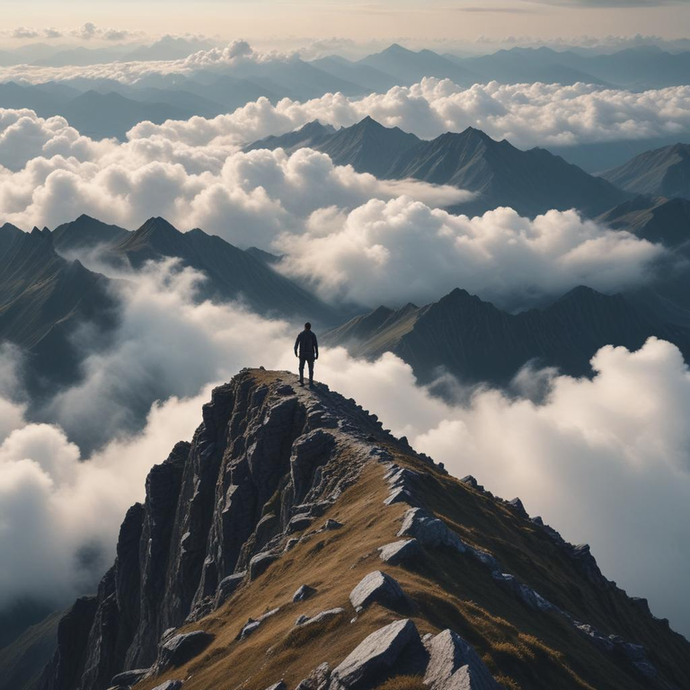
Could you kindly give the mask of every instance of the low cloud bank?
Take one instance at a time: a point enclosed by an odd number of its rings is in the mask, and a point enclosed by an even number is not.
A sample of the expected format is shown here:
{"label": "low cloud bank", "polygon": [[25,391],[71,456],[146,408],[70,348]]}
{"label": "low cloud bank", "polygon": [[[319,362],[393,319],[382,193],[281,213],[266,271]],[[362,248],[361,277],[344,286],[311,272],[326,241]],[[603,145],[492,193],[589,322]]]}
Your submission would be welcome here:
{"label": "low cloud bank", "polygon": [[411,180],[399,181],[379,180],[371,174],[356,173],[350,166],[335,166],[327,155],[306,148],[287,156],[282,150],[239,152],[234,144],[217,140],[210,143],[188,144],[154,137],[123,144],[108,140],[97,142],[80,135],[61,118],[41,119],[30,111],[0,111],[0,166],[0,212],[2,219],[23,228],[54,226],[86,213],[106,222],[132,228],[140,226],[150,216],[163,216],[184,231],[198,226],[244,248],[253,245],[268,249],[273,239],[282,231],[301,231],[308,216],[326,203],[350,210],[373,198],[392,199],[403,193],[433,206],[445,206],[469,200],[473,195],[460,189]]}
{"label": "low cloud bank", "polygon": [[529,306],[544,296],[558,296],[581,283],[606,292],[640,284],[653,277],[653,263],[664,254],[663,248],[622,232],[609,231],[593,221],[584,220],[574,211],[551,211],[532,220],[520,217],[513,209],[499,208],[474,218],[453,215],[403,197],[389,202],[371,201],[346,215],[329,208],[314,212],[304,234],[283,234],[274,245],[285,257],[278,268],[288,275],[313,284],[325,300],[348,301],[375,306],[382,304],[396,306],[411,301],[420,305],[436,300],[456,287],[462,287],[487,300],[512,309]]}
{"label": "low cloud bank", "polygon": [[[669,617],[676,628],[690,633],[690,607],[685,603],[690,560],[685,537],[690,495],[690,434],[686,422],[690,409],[690,373],[675,345],[652,339],[637,353],[605,346],[593,359],[594,379],[573,379],[548,371],[537,374],[539,386],[547,391],[540,403],[492,390],[478,390],[463,404],[451,405],[431,396],[428,389],[417,386],[410,367],[390,353],[374,363],[354,360],[341,349],[323,351],[316,377],[375,412],[397,435],[406,434],[416,448],[428,453],[459,477],[471,472],[492,491],[509,498],[519,494],[532,514],[540,514],[569,540],[590,542],[604,572],[632,594],[649,597],[654,613]],[[145,473],[155,463],[161,462],[179,439],[190,439],[212,383],[226,380],[244,365],[295,369],[291,348],[296,328],[284,322],[263,320],[234,304],[193,303],[195,273],[167,264],[150,268],[123,295],[126,315],[109,351],[87,359],[85,382],[55,399],[54,424],[28,423],[25,403],[7,393],[17,386],[9,356],[0,373],[0,505],[0,549],[5,556],[0,563],[0,606],[21,595],[43,596],[61,604],[91,588],[112,557],[118,526],[128,505],[142,498]],[[71,442],[83,430],[103,429],[107,444],[83,463],[79,448]],[[146,409],[154,396],[162,401],[153,404],[141,432],[129,432],[131,409]],[[522,376],[521,386],[535,378],[535,374]]]}

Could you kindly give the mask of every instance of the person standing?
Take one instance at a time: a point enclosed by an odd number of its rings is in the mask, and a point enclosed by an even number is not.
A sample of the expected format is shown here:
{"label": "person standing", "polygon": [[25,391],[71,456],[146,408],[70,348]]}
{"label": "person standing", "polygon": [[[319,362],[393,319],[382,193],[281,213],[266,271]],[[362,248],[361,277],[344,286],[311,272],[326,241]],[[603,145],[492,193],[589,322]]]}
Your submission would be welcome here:
{"label": "person standing", "polygon": [[299,358],[299,382],[300,386],[304,386],[304,371],[305,363],[308,363],[309,373],[309,386],[313,388],[314,361],[318,358],[318,346],[317,337],[311,329],[311,323],[307,322],[304,326],[304,330],[297,336],[294,348],[295,356]]}

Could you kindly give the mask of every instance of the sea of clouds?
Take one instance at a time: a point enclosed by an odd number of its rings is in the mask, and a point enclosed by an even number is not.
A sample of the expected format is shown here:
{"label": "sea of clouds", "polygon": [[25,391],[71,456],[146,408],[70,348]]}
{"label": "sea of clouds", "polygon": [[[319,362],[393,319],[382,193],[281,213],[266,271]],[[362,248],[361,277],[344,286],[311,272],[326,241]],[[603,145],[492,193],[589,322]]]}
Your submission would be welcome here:
{"label": "sea of clouds", "polygon": [[[471,125],[521,145],[615,140],[689,131],[690,88],[682,87],[638,94],[589,87],[480,85],[464,90],[445,80],[425,79],[420,84],[354,100],[335,93],[306,103],[257,101],[219,118],[136,125],[125,142],[90,140],[59,118],[40,119],[31,111],[0,110],[0,217],[21,227],[56,225],[84,213],[131,228],[159,214],[185,230],[198,226],[242,247],[256,245],[285,255],[279,269],[309,284],[330,301],[425,303],[460,285],[498,303],[559,294],[582,282],[606,291],[644,282],[666,250],[583,219],[574,212],[551,212],[530,221],[505,208],[472,219],[440,208],[470,199],[466,191],[409,181],[387,182],[332,163],[328,156],[309,150],[242,153],[243,143],[291,130],[317,118],[335,125],[350,125],[367,115],[426,137]],[[573,379],[554,372],[523,372],[516,382],[517,396],[486,388],[472,392],[461,405],[441,401],[417,384],[408,365],[390,354],[373,363],[353,360],[341,348],[322,352],[317,377],[376,412],[385,424],[461,476],[471,472],[492,491],[509,498],[519,494],[532,514],[539,513],[571,541],[589,541],[605,573],[635,594],[648,597],[656,614],[668,616],[679,630],[690,633],[690,607],[685,589],[690,576],[690,551],[683,534],[690,515],[690,439],[686,422],[690,408],[690,373],[676,347],[651,339],[638,353],[606,346],[593,359],[593,379]],[[146,471],[166,457],[176,441],[190,438],[211,385],[229,379],[240,367],[295,368],[291,351],[296,325],[260,318],[239,305],[199,301],[199,275],[168,261],[115,283],[123,317],[108,349],[86,356],[83,380],[47,401],[50,425],[33,422],[21,389],[21,354],[5,347],[0,362],[0,606],[24,595],[44,597],[60,606],[92,587],[111,559],[119,524],[128,505],[142,498]],[[197,56],[199,61],[261,60],[238,45],[226,55]],[[84,438],[99,449],[86,456],[73,439]],[[526,384],[536,381],[544,388],[538,402]]]}
{"label": "sea of clouds", "polygon": [[[685,536],[690,492],[690,433],[686,422],[690,409],[690,373],[675,345],[653,339],[637,352],[605,346],[593,359],[593,379],[573,379],[551,371],[519,375],[513,393],[481,388],[471,393],[463,404],[450,404],[431,395],[429,389],[417,385],[409,365],[389,353],[376,362],[353,360],[342,348],[322,351],[316,377],[375,412],[394,433],[407,435],[414,447],[443,462],[456,477],[472,472],[487,488],[509,499],[519,494],[531,514],[540,514],[572,542],[588,541],[605,573],[635,595],[648,597],[656,615],[668,616],[679,631],[690,632],[690,610],[684,593],[690,573],[690,554]],[[236,304],[201,303],[193,296],[202,277],[171,262],[146,268],[122,286],[123,320],[108,350],[87,358],[84,381],[54,397],[54,424],[28,422],[26,404],[19,395],[17,352],[4,350],[0,372],[0,516],[0,606],[22,596],[45,597],[59,606],[91,588],[111,560],[118,529],[127,506],[143,497],[144,477],[151,466],[164,460],[177,440],[190,439],[212,384],[226,381],[244,365],[295,370],[291,348],[297,327],[286,322],[262,319]],[[86,458],[70,439],[85,427],[101,429],[105,444]],[[143,430],[128,432],[132,402],[153,399]],[[537,379],[545,390],[536,403],[529,386]]]}

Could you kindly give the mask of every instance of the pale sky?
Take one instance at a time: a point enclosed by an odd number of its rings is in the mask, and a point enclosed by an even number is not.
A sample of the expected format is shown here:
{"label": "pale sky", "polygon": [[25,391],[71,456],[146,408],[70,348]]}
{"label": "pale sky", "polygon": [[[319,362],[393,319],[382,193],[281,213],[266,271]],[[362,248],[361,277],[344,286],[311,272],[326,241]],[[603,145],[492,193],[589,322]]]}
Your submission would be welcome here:
{"label": "pale sky", "polygon": [[191,32],[231,39],[240,37],[262,43],[279,42],[287,37],[312,39],[338,37],[363,41],[407,38],[418,41],[450,39],[473,41],[482,36],[498,40],[510,36],[528,36],[547,39],[556,37],[654,35],[674,39],[690,36],[690,0],[542,0],[391,0],[342,2],[335,0],[183,0],[105,0],[95,3],[91,0],[1,0],[5,36],[14,26],[41,30],[52,26],[65,32],[88,21],[102,27],[144,32],[151,35]]}

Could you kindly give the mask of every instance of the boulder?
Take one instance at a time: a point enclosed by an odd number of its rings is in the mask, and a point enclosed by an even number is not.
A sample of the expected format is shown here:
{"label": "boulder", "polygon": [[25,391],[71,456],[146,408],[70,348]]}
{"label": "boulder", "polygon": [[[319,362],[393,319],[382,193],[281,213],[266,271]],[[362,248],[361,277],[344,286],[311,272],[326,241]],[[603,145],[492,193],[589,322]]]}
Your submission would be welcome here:
{"label": "boulder", "polygon": [[279,558],[279,554],[271,552],[263,552],[256,555],[250,560],[249,567],[250,579],[253,580],[264,572],[265,572],[268,567]]}
{"label": "boulder", "polygon": [[342,528],[343,524],[333,519],[328,518],[322,527],[323,530],[336,530]]}
{"label": "boulder", "polygon": [[216,607],[221,606],[237,589],[246,577],[247,573],[246,570],[238,573],[233,574],[226,577],[219,583],[216,595],[215,602]]}
{"label": "boulder", "polygon": [[307,514],[300,514],[293,516],[287,526],[286,530],[289,535],[295,532],[301,531],[309,527],[312,523],[314,519],[313,517]]}
{"label": "boulder", "polygon": [[383,562],[395,565],[416,560],[422,557],[422,549],[417,539],[413,539],[401,540],[379,547],[380,558]]}
{"label": "boulder", "polygon": [[311,673],[296,686],[295,690],[325,690],[328,684],[331,673],[330,672],[330,668],[327,662],[324,662],[313,670]]}
{"label": "boulder", "polygon": [[187,662],[206,648],[213,638],[212,635],[203,631],[194,631],[194,632],[178,634],[169,639],[161,645],[156,663],[154,669],[157,674],[170,667],[177,667]]}
{"label": "boulder", "polygon": [[359,610],[366,607],[375,602],[376,602],[388,607],[392,607],[403,602],[405,598],[403,591],[397,581],[390,576],[380,571],[374,571],[365,576],[352,591],[349,596],[350,601],[355,610]]}
{"label": "boulder", "polygon": [[456,633],[447,629],[432,638],[425,644],[429,654],[429,660],[423,681],[434,690],[500,690],[500,686],[495,680],[472,646]]}
{"label": "boulder", "polygon": [[416,507],[407,510],[403,518],[403,523],[398,535],[414,537],[424,546],[432,547],[447,546],[454,549],[460,553],[464,553],[466,549],[465,545],[457,534],[448,528],[444,522],[420,508]]}
{"label": "boulder", "polygon": [[294,594],[292,599],[293,603],[303,601],[315,594],[317,590],[305,584],[305,585],[300,586]]}
{"label": "boulder", "polygon": [[120,685],[125,686],[132,686],[144,678],[149,673],[150,669],[137,669],[122,672],[115,675],[111,680],[111,685],[116,686]]}
{"label": "boulder", "polygon": [[183,685],[183,680],[168,680],[152,689],[155,690],[180,690]]}
{"label": "boulder", "polygon": [[393,671],[397,674],[413,673],[415,669],[410,667],[409,661],[419,658],[420,649],[423,653],[423,647],[415,624],[409,619],[395,621],[369,635],[332,671],[330,687],[333,690],[342,690],[346,689],[358,690],[362,688],[373,687],[387,678]]}
{"label": "boulder", "polygon": [[244,639],[256,630],[264,620],[276,614],[280,610],[280,606],[263,614],[257,618],[249,618],[247,622],[243,627],[236,639]]}
{"label": "boulder", "polygon": [[345,612],[344,608],[339,607],[323,611],[312,617],[302,616],[299,617],[296,622],[295,627],[302,627],[330,620],[339,616]]}

